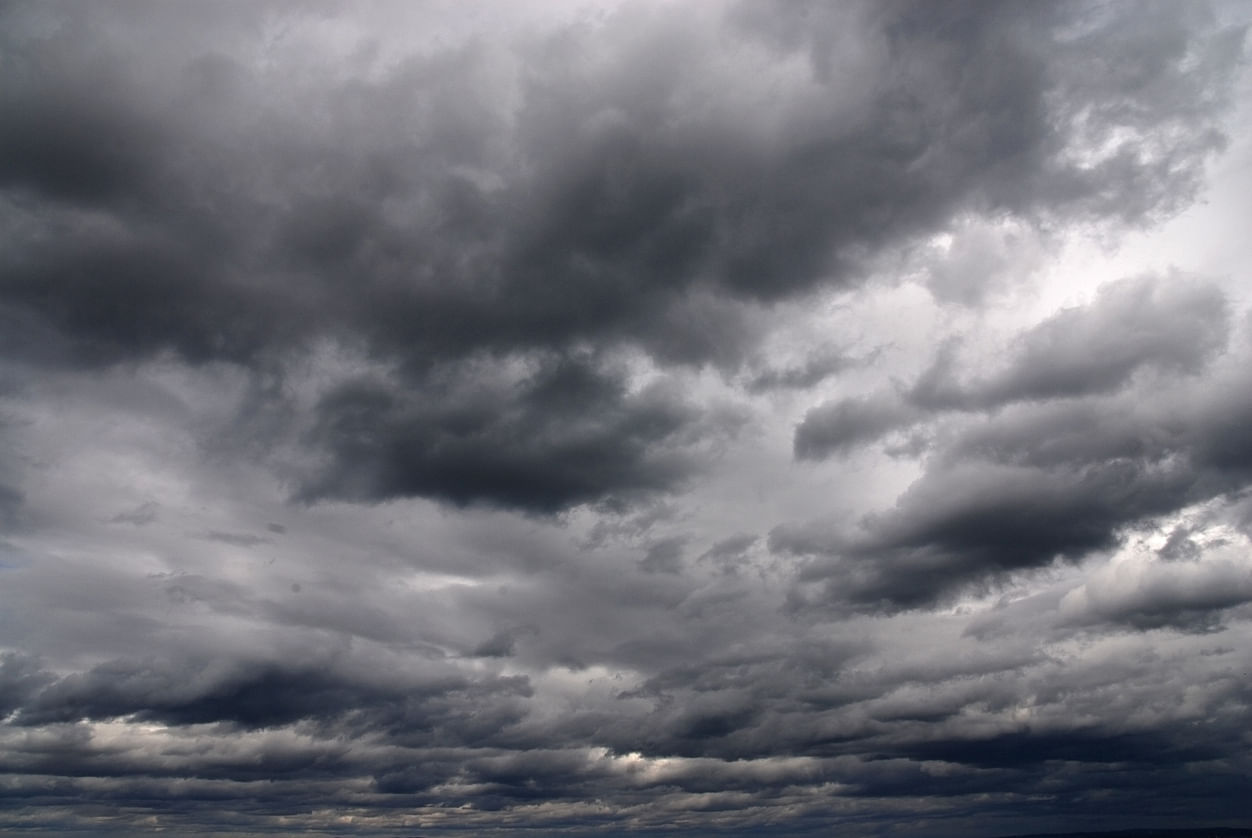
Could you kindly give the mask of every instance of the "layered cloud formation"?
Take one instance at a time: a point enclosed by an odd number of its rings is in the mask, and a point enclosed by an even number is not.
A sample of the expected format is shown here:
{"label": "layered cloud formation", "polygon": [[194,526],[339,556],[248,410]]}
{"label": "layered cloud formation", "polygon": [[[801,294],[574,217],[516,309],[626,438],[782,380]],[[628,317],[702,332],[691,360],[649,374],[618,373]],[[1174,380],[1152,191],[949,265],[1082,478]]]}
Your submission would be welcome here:
{"label": "layered cloud formation", "polygon": [[1245,823],[1252,722],[1252,335],[1245,241],[1230,234],[1247,208],[1245,7],[1165,3],[786,3],[468,5],[231,3],[197,7],[126,3],[7,4],[0,16],[0,613],[0,821],[10,833],[431,835],[684,833],[985,835],[1115,826]]}

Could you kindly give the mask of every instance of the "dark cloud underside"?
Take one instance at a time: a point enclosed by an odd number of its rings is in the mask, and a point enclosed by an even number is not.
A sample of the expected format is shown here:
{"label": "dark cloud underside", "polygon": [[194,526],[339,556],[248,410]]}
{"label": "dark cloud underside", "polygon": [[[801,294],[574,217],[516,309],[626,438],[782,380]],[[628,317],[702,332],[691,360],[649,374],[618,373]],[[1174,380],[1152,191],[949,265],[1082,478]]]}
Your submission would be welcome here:
{"label": "dark cloud underside", "polygon": [[[959,212],[1142,218],[1193,189],[1205,152],[1221,143],[1206,119],[1180,120],[1171,108],[1218,98],[1229,36],[1220,36],[1197,62],[1189,11],[1159,7],[1152,41],[1121,17],[1084,21],[1076,33],[1062,6],[973,5],[938,12],[920,4],[822,10],[809,25],[789,20],[802,10],[780,5],[762,28],[753,12],[732,14],[717,43],[683,27],[684,16],[632,10],[503,55],[473,46],[405,61],[370,79],[340,77],[331,66],[255,68],[176,29],[187,56],[130,54],[92,28],[98,11],[53,7],[69,19],[41,37],[10,37],[6,61],[11,70],[0,163],[9,191],[3,310],[11,353],[43,363],[105,364],[172,351],[193,364],[222,359],[251,366],[298,352],[320,337],[347,342],[402,370],[399,387],[421,391],[428,373],[486,352],[493,359],[576,352],[581,345],[638,346],[660,362],[738,364],[753,344],[742,318],[759,304],[860,282],[864,260],[937,230]],[[400,421],[387,401],[357,400],[352,410],[382,451],[405,450],[408,474],[361,474],[372,458],[326,473],[314,494],[444,497],[528,506],[502,485],[533,477],[525,465],[433,453],[449,444],[429,420]],[[556,508],[618,492],[673,484],[650,467],[641,446],[600,440],[613,466],[562,476],[535,506]],[[759,52],[759,61],[807,60],[812,66],[783,102],[737,101],[733,83],[707,98],[725,48]],[[630,404],[608,393],[586,406],[633,438]],[[832,70],[835,34],[851,26],[861,41],[846,75]],[[1166,121],[1185,136],[1166,149],[1144,141]],[[1116,60],[1119,74],[1076,73],[1073,65]],[[1085,148],[1106,146],[1113,136],[1119,144],[1099,162],[1079,162]],[[532,420],[560,428],[561,401]],[[321,407],[327,415],[345,407],[341,393]],[[287,106],[266,92],[289,87]],[[338,435],[322,434],[336,460]],[[529,394],[509,401],[524,413]],[[1152,58],[1127,58],[1149,45]]]}

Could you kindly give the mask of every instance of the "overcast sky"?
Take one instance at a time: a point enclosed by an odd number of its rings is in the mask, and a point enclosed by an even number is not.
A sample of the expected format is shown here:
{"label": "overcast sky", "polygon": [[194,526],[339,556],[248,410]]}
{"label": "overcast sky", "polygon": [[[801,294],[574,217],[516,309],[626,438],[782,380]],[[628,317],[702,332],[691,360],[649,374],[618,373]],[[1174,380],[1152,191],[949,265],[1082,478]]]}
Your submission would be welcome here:
{"label": "overcast sky", "polygon": [[1244,50],[1252,3],[564,2],[153,2],[6,2],[0,10],[0,819],[5,834],[484,836],[571,834],[947,836],[1252,822],[1252,80]]}

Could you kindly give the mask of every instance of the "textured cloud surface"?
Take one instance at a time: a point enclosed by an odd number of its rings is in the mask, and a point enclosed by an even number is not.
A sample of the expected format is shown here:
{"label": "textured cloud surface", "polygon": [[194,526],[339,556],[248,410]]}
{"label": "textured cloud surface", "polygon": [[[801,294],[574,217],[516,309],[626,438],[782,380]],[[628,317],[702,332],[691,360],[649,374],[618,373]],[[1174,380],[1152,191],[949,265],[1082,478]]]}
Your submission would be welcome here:
{"label": "textured cloud surface", "polygon": [[1252,756],[1252,304],[1247,273],[1252,78],[1245,71],[1247,5],[867,2],[568,3],[9,3],[0,8],[0,771],[0,825],[7,834],[131,835],[908,834],[931,836],[1248,823]]}

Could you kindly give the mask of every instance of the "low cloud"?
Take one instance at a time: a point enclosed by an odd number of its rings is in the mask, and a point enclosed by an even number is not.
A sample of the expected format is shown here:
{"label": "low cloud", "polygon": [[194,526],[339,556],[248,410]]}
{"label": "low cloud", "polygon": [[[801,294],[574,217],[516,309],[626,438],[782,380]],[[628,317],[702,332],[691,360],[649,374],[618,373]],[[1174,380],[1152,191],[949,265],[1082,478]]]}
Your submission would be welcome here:
{"label": "low cloud", "polygon": [[6,3],[0,10],[0,253],[0,789],[0,830],[90,835],[169,834],[534,834],[1003,835],[1178,823],[1181,812],[1233,826],[1245,811],[1252,585],[1246,554],[1252,527],[1252,347],[1242,243],[1222,240],[1248,168],[1240,114],[1246,12],[1197,4],[655,3],[580,1],[556,4],[213,5]]}

